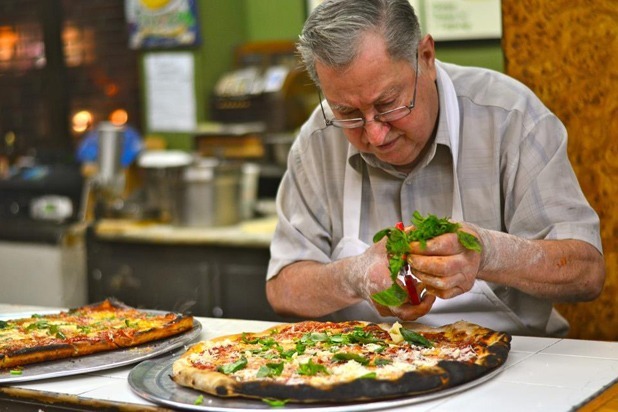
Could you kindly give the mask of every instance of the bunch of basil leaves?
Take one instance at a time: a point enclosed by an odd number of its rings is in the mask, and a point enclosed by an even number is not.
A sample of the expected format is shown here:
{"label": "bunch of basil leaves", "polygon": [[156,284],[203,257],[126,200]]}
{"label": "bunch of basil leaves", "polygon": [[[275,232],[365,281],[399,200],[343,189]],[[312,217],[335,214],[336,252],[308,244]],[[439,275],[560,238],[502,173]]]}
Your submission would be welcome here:
{"label": "bunch of basil leaves", "polygon": [[459,223],[452,222],[445,218],[439,218],[431,213],[423,217],[420,212],[414,211],[411,221],[414,228],[406,232],[400,224],[395,227],[388,227],[376,233],[373,239],[374,243],[379,242],[382,238],[387,237],[386,248],[389,259],[389,267],[393,283],[391,287],[383,291],[373,294],[372,298],[377,302],[386,306],[399,306],[406,302],[408,296],[406,291],[396,282],[398,274],[407,263],[407,256],[410,251],[409,243],[418,241],[422,249],[426,248],[426,242],[435,237],[448,233],[456,233],[460,244],[470,250],[480,252],[482,248],[478,239],[472,234],[462,231]]}

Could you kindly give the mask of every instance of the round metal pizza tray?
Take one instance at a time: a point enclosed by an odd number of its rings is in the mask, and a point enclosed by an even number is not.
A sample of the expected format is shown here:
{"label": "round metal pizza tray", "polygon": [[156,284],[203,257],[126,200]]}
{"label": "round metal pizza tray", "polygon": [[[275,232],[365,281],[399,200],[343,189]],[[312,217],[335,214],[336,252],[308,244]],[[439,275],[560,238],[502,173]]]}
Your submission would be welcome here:
{"label": "round metal pizza tray", "polygon": [[[61,359],[57,360],[28,365],[21,368],[21,375],[12,375],[9,370],[0,370],[0,385],[68,376],[115,368],[140,362],[150,358],[164,354],[191,342],[199,337],[202,329],[201,323],[194,319],[192,329],[181,334],[167,338],[133,347],[98,353],[81,357]],[[10,317],[3,315],[2,318],[15,319],[15,316]],[[157,311],[147,311],[154,313],[168,313]]]}
{"label": "round metal pizza tray", "polygon": [[128,381],[131,388],[137,395],[149,401],[170,407],[187,410],[222,412],[241,412],[245,411],[282,409],[287,411],[336,412],[369,411],[399,407],[428,401],[467,390],[492,378],[503,370],[504,365],[489,373],[473,381],[451,388],[433,393],[396,399],[359,403],[332,404],[307,404],[289,403],[284,406],[275,408],[260,400],[237,398],[219,398],[177,384],[170,378],[173,362],[185,351],[178,351],[155,360],[147,360],[135,366],[129,374]]}

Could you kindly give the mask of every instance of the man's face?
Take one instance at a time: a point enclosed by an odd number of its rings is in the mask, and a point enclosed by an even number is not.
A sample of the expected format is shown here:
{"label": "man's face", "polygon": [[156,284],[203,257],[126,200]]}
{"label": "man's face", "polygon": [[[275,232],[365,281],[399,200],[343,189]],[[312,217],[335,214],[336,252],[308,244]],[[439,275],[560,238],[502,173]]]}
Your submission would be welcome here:
{"label": "man's face", "polygon": [[316,67],[322,90],[336,118],[341,119],[362,117],[368,120],[364,127],[343,130],[348,140],[361,152],[372,153],[383,161],[402,168],[413,164],[431,137],[437,120],[439,102],[435,82],[435,74],[433,42],[429,36],[423,39],[419,46],[419,75],[417,79],[417,93],[415,105],[410,114],[396,121],[385,123],[373,120],[375,115],[410,103],[413,97],[414,89],[415,71],[408,61],[393,61],[388,57],[382,39],[376,35],[367,35],[364,40],[361,53],[351,66],[342,71],[337,71],[319,63]]}

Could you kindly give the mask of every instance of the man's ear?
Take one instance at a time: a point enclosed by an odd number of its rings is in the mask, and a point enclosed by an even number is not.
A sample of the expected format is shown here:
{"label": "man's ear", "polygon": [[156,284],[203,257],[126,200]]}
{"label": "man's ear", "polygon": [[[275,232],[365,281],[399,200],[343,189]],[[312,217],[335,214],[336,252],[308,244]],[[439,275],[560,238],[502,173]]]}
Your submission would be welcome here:
{"label": "man's ear", "polygon": [[423,37],[419,43],[418,48],[418,55],[420,70],[424,75],[429,75],[432,80],[436,81],[435,56],[435,46],[434,41],[431,35],[428,34]]}

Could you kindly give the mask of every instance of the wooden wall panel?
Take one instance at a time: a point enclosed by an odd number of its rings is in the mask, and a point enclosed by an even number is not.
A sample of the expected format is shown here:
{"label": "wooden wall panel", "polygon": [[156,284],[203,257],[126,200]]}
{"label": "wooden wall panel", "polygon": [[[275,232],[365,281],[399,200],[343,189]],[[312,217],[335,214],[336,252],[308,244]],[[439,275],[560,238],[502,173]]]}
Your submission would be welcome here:
{"label": "wooden wall panel", "polygon": [[569,155],[583,190],[591,204],[600,215],[607,276],[602,296],[593,302],[557,305],[559,309],[572,323],[571,337],[604,340],[618,340],[618,208],[614,206],[618,201],[618,0],[502,0],[503,16],[503,44],[506,72],[528,85],[565,124],[569,133]]}

